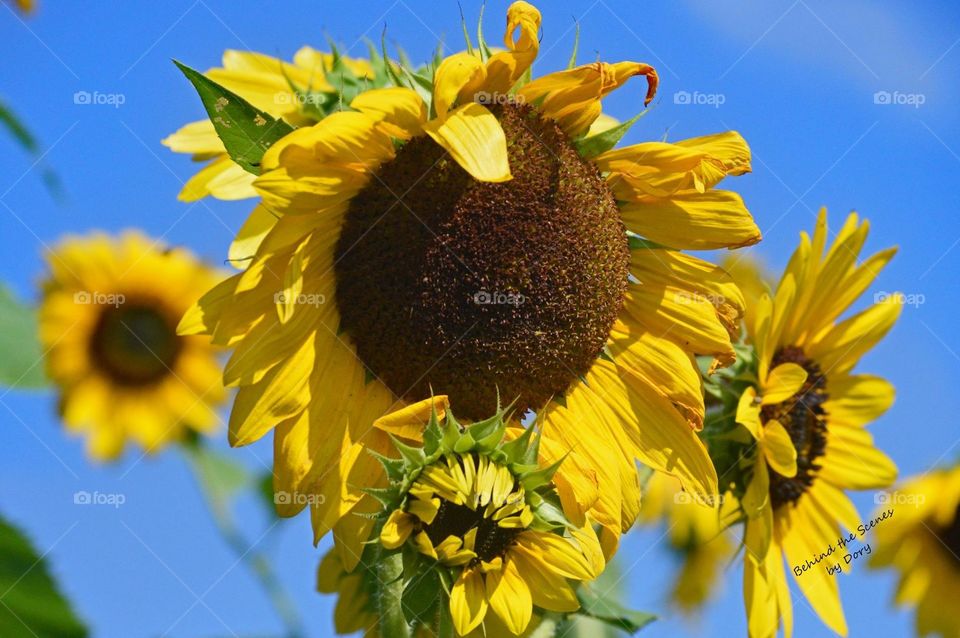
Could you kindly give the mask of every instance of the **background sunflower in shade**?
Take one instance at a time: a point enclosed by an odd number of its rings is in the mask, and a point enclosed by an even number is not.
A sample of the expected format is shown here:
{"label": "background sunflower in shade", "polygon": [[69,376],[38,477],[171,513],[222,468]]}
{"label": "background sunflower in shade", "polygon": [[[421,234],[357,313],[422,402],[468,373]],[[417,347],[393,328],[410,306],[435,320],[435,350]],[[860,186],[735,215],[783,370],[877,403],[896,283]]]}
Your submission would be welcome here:
{"label": "background sunflower in shade", "polygon": [[[702,353],[722,366],[736,360],[731,341],[744,304],[738,290],[724,270],[678,250],[746,246],[761,236],[738,194],[714,189],[722,178],[750,170],[750,152],[742,138],[732,132],[670,144],[656,141],[612,150],[632,122],[588,136],[604,96],[638,74],[648,79],[647,102],[658,85],[654,68],[638,62],[592,63],[529,80],[529,68],[537,53],[540,12],[523,1],[508,9],[504,51],[493,53],[484,45],[443,59],[425,76],[393,78],[397,86],[360,92],[344,110],[283,137],[264,153],[254,185],[269,216],[257,233],[237,237],[250,251],[249,268],[212,289],[183,319],[183,334],[208,334],[234,351],[225,371],[225,384],[239,387],[230,422],[230,443],[244,446],[274,429],[276,491],[326,495],[312,507],[315,532],[320,536],[367,499],[350,485],[370,484],[379,469],[361,453],[380,414],[436,392],[449,395],[465,419],[479,419],[495,410],[498,395],[541,414],[544,434],[579,453],[580,470],[604,485],[593,511],[608,555],[636,517],[640,502],[634,460],[677,476],[688,490],[706,497],[716,494],[716,472],[695,432],[704,424],[701,378],[692,357]],[[305,504],[302,500],[280,508],[283,515],[295,515]]]}
{"label": "background sunflower in shade", "polygon": [[[765,294],[758,299],[748,340],[754,348],[738,362],[738,379],[748,379],[732,406],[736,422],[745,427],[731,437],[712,437],[711,450],[720,474],[727,477],[745,515],[744,596],[752,638],[774,636],[780,623],[789,637],[792,631],[792,605],[783,564],[800,565],[819,556],[840,536],[840,528],[855,529],[861,520],[844,490],[880,488],[892,484],[898,471],[892,461],[876,448],[865,426],[883,414],[894,401],[894,387],[877,376],[852,373],[855,365],[890,329],[902,310],[897,295],[841,321],[840,316],[858,299],[896,252],[889,248],[858,262],[870,226],[851,213],[829,248],[826,210],[821,210],[812,238],[804,232],[772,298]],[[847,630],[836,581],[821,564],[796,578],[796,583],[820,618],[835,632],[844,636]]]}
{"label": "background sunflower in shade", "polygon": [[[296,126],[313,124],[339,106],[340,93],[345,83],[349,89],[357,90],[378,85],[375,69],[367,60],[345,57],[335,53],[320,52],[306,45],[296,52],[291,63],[260,53],[234,50],[224,51],[222,66],[209,69],[205,75],[242,97],[261,110]],[[255,176],[247,172],[231,160],[211,121],[206,119],[187,124],[161,142],[175,152],[192,154],[194,161],[207,162],[204,168],[185,183],[179,195],[180,200],[190,202],[211,195],[219,199],[232,200],[257,197],[252,184]]]}
{"label": "background sunflower in shade", "polygon": [[937,469],[923,475],[907,479],[901,487],[877,500],[882,504],[873,517],[882,516],[886,510],[894,509],[893,516],[876,526],[874,547],[870,565],[875,568],[892,568],[900,573],[895,599],[896,605],[914,608],[916,613],[915,626],[917,635],[960,636],[960,618],[956,610],[956,602],[960,596],[960,465],[947,469]]}
{"label": "background sunflower in shade", "polygon": [[717,591],[722,570],[730,563],[735,551],[722,522],[733,508],[733,501],[727,501],[719,509],[706,502],[699,502],[691,495],[681,490],[677,480],[667,475],[655,471],[645,485],[642,506],[638,520],[639,525],[664,525],[670,549],[680,563],[670,586],[669,595],[671,602],[685,614],[697,612]]}
{"label": "background sunflower in shade", "polygon": [[220,422],[214,408],[226,398],[216,350],[205,337],[181,336],[176,333],[177,322],[192,302],[221,277],[184,248],[169,248],[137,232],[127,232],[117,237],[100,234],[65,239],[46,256],[50,276],[42,283],[42,298],[39,311],[39,330],[48,376],[60,390],[60,410],[68,430],[85,434],[89,455],[99,461],[116,458],[130,439],[149,452],[155,452],[190,430],[208,433]]}

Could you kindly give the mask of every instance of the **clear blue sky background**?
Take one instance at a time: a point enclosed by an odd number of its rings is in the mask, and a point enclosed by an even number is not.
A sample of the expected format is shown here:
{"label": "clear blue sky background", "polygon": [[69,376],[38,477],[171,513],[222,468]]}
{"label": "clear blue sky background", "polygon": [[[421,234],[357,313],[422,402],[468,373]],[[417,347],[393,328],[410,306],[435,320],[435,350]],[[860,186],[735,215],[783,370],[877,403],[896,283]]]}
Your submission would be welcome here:
{"label": "clear blue sky background", "polygon": [[[730,183],[743,193],[765,236],[754,252],[778,271],[822,203],[831,207],[835,227],[851,208],[864,213],[874,225],[868,249],[898,244],[902,252],[874,286],[876,291],[900,290],[924,296],[924,304],[907,308],[890,337],[864,360],[861,369],[886,375],[898,386],[898,403],[873,427],[878,442],[908,475],[957,457],[958,356],[956,275],[960,257],[957,177],[960,166],[960,7],[953,2],[788,0],[623,2],[582,0],[544,3],[543,51],[533,70],[542,73],[563,67],[572,47],[574,15],[582,22],[581,61],[631,59],[655,64],[663,81],[656,107],[630,134],[629,141],[686,137],[734,128],[743,133],[754,151],[754,173]],[[169,60],[174,57],[201,69],[216,65],[225,48],[251,49],[288,57],[304,43],[322,47],[328,34],[360,56],[363,36],[377,39],[383,27],[421,61],[444,33],[453,50],[462,48],[457,5],[450,1],[274,2],[200,0],[64,2],[43,0],[38,14],[23,21],[0,6],[0,38],[4,43],[0,92],[25,118],[48,150],[46,161],[62,176],[67,200],[59,205],[45,192],[29,158],[7,138],[0,138],[0,274],[22,297],[34,299],[42,248],[64,233],[138,226],[218,262],[251,205],[208,200],[192,207],[176,202],[176,192],[197,167],[159,145],[160,138],[203,113],[197,97]],[[0,399],[0,511],[28,529],[81,614],[100,637],[249,635],[277,631],[280,624],[251,578],[218,537],[184,461],[175,452],[144,460],[132,452],[112,468],[88,466],[79,441],[65,438],[55,417],[53,396],[11,392]],[[632,533],[623,544],[622,559],[631,604],[664,615],[645,635],[744,635],[739,569],[730,568],[725,587],[698,624],[675,619],[663,601],[671,563],[654,532]],[[272,524],[251,501],[240,507],[251,541],[262,536],[275,553],[275,565],[316,637],[330,634],[332,599],[313,593],[314,570],[321,552],[312,548],[307,517]],[[893,578],[856,567],[840,584],[853,635],[908,635],[911,618],[889,610]],[[638,111],[644,88],[639,81],[609,98],[605,110],[623,119]],[[74,506],[76,490],[124,493],[127,502],[118,509]],[[256,469],[270,465],[272,448],[268,440],[231,454]],[[828,635],[799,597],[795,604],[798,636]],[[74,105],[76,91],[123,94],[123,106]],[[487,39],[500,39],[506,1],[487,4]],[[722,106],[675,104],[677,91],[723,96]],[[874,103],[876,91],[924,96],[922,106]],[[462,0],[471,25],[480,6],[476,0]],[[864,517],[873,506],[872,494],[855,499]]]}

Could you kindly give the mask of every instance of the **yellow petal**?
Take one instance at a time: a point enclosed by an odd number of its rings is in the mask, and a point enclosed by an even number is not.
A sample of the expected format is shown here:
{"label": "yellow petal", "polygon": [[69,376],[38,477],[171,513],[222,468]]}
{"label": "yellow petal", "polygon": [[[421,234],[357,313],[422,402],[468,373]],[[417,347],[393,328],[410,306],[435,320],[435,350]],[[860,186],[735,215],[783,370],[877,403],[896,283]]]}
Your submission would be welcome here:
{"label": "yellow petal", "polygon": [[438,419],[443,419],[449,404],[447,396],[441,395],[411,404],[384,416],[373,422],[374,427],[402,438],[414,441],[422,441],[422,431],[431,418],[431,415],[435,412]]}
{"label": "yellow petal", "polygon": [[888,299],[838,324],[822,337],[809,346],[808,354],[818,362],[822,369],[835,373],[849,371],[864,353],[873,348],[877,343],[891,328],[901,313],[902,308],[901,295],[893,295]]}
{"label": "yellow petal", "polygon": [[695,190],[683,190],[665,198],[646,197],[621,205],[621,211],[624,222],[628,229],[653,241],[676,249],[707,250],[748,246],[761,241],[761,233],[739,194],[730,191],[710,190],[702,193]]}
{"label": "yellow petal", "polygon": [[597,62],[572,69],[557,72],[538,78],[520,88],[518,94],[529,103],[538,103],[540,112],[546,117],[556,121],[569,136],[576,137],[587,131],[601,113],[600,99],[636,75],[645,75],[649,85],[644,105],[651,101],[658,85],[658,75],[650,65],[634,62],[621,62],[613,64]]}
{"label": "yellow petal", "polygon": [[829,416],[830,423],[840,423],[852,427],[863,426],[875,420],[885,413],[894,402],[895,390],[892,384],[882,378],[871,375],[840,375],[836,378],[832,375],[828,378],[827,393],[829,399],[824,404],[824,409]]}
{"label": "yellow petal", "polygon": [[819,476],[837,487],[854,490],[883,488],[892,485],[897,476],[897,467],[889,457],[874,446],[872,435],[866,429],[849,427],[836,424],[829,424],[828,431],[826,453]]}
{"label": "yellow petal", "polygon": [[505,135],[496,117],[484,106],[473,102],[459,107],[449,113],[445,119],[437,119],[425,124],[424,129],[439,145],[446,149],[453,159],[476,180],[486,182],[501,182],[513,179],[510,170]]}
{"label": "yellow petal", "polygon": [[511,556],[511,561],[516,563],[518,569],[526,581],[531,592],[533,604],[546,610],[561,612],[570,612],[578,610],[580,605],[576,595],[566,579],[549,568],[546,557],[533,557],[523,552],[513,552]]}
{"label": "yellow petal", "polygon": [[483,86],[486,78],[486,68],[481,60],[477,57],[468,53],[459,53],[447,57],[441,62],[434,75],[433,105],[439,119],[445,119],[450,109],[458,102],[465,103],[478,101],[477,94]]}
{"label": "yellow petal", "polygon": [[768,405],[780,403],[792,397],[800,391],[807,379],[808,375],[805,369],[796,363],[784,363],[779,365],[770,372],[764,381],[762,389],[762,405]]}
{"label": "yellow petal", "polygon": [[753,437],[758,440],[761,438],[761,429],[762,425],[760,417],[760,407],[756,400],[756,391],[751,385],[744,390],[739,399],[735,418],[736,422],[746,427]]}
{"label": "yellow petal", "polygon": [[413,517],[406,513],[400,510],[394,510],[382,527],[380,535],[380,541],[384,547],[391,550],[399,547],[404,544],[413,530],[415,521]]}
{"label": "yellow petal", "polygon": [[744,561],[743,593],[748,623],[748,632],[749,638],[771,638],[776,635],[778,620],[776,594],[768,579],[763,567],[764,560],[757,561],[748,556]]}
{"label": "yellow petal", "polygon": [[487,610],[488,605],[484,585],[484,577],[481,571],[475,568],[466,568],[454,584],[450,594],[450,612],[455,627],[459,635],[466,635],[482,622]]}
{"label": "yellow petal", "polygon": [[403,87],[389,87],[387,88],[367,90],[359,94],[350,104],[351,108],[373,116],[389,126],[386,130],[391,136],[399,139],[406,140],[419,134],[422,130],[422,124],[427,118],[426,106],[420,96],[413,90]]}
{"label": "yellow petal", "polygon": [[225,147],[217,134],[213,123],[208,119],[187,124],[174,133],[163,139],[161,143],[176,152],[202,155],[221,154],[225,152]]}
{"label": "yellow petal", "polygon": [[487,79],[483,89],[492,92],[507,93],[532,64],[538,54],[539,46],[539,29],[541,21],[541,13],[532,5],[521,0],[511,4],[507,12],[507,24],[504,36],[504,43],[508,50],[495,53],[488,61],[486,67]]}
{"label": "yellow petal", "polygon": [[518,635],[524,631],[529,623],[532,615],[532,597],[530,589],[518,569],[517,564],[508,557],[500,571],[492,571],[486,575],[486,596],[490,606],[513,634]]}
{"label": "yellow petal", "polygon": [[765,509],[769,509],[769,476],[765,457],[759,449],[757,458],[753,469],[753,473],[742,500],[742,505],[748,516],[752,518],[758,516]]}
{"label": "yellow petal", "polygon": [[797,452],[789,435],[783,425],[776,420],[771,420],[764,424],[762,432],[762,447],[767,462],[772,469],[784,477],[795,477],[797,472]]}
{"label": "yellow petal", "polygon": [[262,205],[258,205],[251,213],[238,232],[236,237],[229,247],[228,260],[234,266],[242,269],[248,265],[256,253],[258,248],[264,239],[277,223],[278,219],[276,215],[272,213]]}

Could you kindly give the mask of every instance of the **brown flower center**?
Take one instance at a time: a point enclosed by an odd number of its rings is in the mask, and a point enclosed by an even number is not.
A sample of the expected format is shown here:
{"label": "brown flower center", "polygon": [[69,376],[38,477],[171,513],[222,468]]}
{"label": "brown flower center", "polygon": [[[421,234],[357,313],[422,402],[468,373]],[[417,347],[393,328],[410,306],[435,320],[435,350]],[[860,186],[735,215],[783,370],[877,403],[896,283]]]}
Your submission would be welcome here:
{"label": "brown flower center", "polygon": [[821,466],[815,461],[825,453],[826,439],[826,415],[822,405],[827,399],[826,380],[817,363],[807,357],[799,347],[784,347],[774,356],[771,367],[786,363],[796,363],[806,370],[808,377],[802,388],[792,397],[781,403],[762,407],[762,418],[764,422],[775,419],[784,426],[797,452],[797,474],[793,477],[785,477],[770,469],[770,497],[774,508],[797,501],[812,484]]}
{"label": "brown flower center", "polygon": [[336,298],[345,331],[351,336],[365,365],[397,395],[416,401],[434,393],[447,394],[463,416],[478,420],[496,409],[498,391],[506,402],[518,398],[517,409],[539,408],[552,397],[563,394],[578,377],[585,374],[602,349],[622,305],[628,277],[629,248],[615,199],[594,165],[583,160],[562,131],[527,105],[492,106],[506,134],[512,181],[484,184],[473,179],[429,137],[419,137],[405,144],[352,201],[336,250]]}
{"label": "brown flower center", "polygon": [[136,386],[150,385],[171,374],[182,347],[182,339],[176,333],[176,322],[164,312],[149,303],[128,302],[113,306],[104,306],[93,332],[90,347],[91,356],[98,369],[119,385]]}
{"label": "brown flower center", "polygon": [[960,566],[960,504],[959,502],[952,521],[947,527],[936,530],[935,533],[938,539],[942,542],[945,549],[949,551],[958,566]]}

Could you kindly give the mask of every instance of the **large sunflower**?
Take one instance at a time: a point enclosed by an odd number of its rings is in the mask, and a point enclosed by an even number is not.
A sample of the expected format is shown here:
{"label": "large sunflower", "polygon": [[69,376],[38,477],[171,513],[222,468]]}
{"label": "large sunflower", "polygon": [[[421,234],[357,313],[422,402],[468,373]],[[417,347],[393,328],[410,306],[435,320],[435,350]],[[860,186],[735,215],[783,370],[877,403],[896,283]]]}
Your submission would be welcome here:
{"label": "large sunflower", "polygon": [[[322,119],[336,104],[343,83],[363,82],[364,88],[374,85],[375,75],[373,66],[367,60],[344,57],[334,53],[320,52],[306,45],[296,52],[291,63],[264,54],[248,51],[228,50],[223,53],[222,66],[208,69],[206,76],[239,95],[261,110],[294,126],[310,125]],[[186,183],[178,197],[183,201],[195,201],[209,195],[226,201],[256,197],[257,193],[253,186],[254,177],[230,159],[210,120],[202,120],[187,124],[161,142],[175,152],[191,154],[195,161],[208,163]]]}
{"label": "large sunflower", "polygon": [[100,234],[65,240],[47,255],[49,278],[43,283],[38,332],[46,355],[47,373],[61,391],[60,410],[69,430],[87,434],[89,455],[101,461],[118,457],[129,438],[152,453],[191,429],[207,433],[219,423],[214,406],[226,399],[215,349],[205,337],[181,336],[176,333],[177,322],[190,304],[221,277],[185,249],[169,249],[140,234],[129,232],[115,238]]}
{"label": "large sunflower", "polygon": [[[738,194],[713,188],[724,176],[750,170],[750,151],[740,135],[731,132],[674,143],[650,142],[609,151],[624,127],[586,136],[600,112],[602,98],[635,75],[647,77],[649,102],[658,83],[654,68],[638,62],[594,63],[527,80],[538,49],[539,11],[518,1],[508,9],[504,51],[489,55],[486,46],[443,59],[429,78],[431,91],[400,86],[362,92],[344,110],[286,136],[266,151],[254,186],[274,219],[266,237],[238,238],[250,251],[249,268],[210,291],[180,323],[184,334],[204,333],[235,350],[225,372],[226,384],[240,386],[229,425],[232,445],[247,445],[274,429],[276,491],[327,495],[313,506],[315,530],[319,536],[365,499],[352,485],[370,484],[377,467],[359,455],[372,423],[393,406],[422,399],[434,392],[448,394],[462,416],[474,420],[494,411],[499,394],[540,415],[546,435],[579,452],[579,471],[604,486],[593,509],[608,553],[636,517],[640,502],[634,460],[677,476],[686,488],[708,498],[716,493],[716,473],[696,433],[703,421],[702,387],[693,355],[709,355],[724,365],[736,359],[730,337],[743,308],[739,291],[722,269],[678,251],[740,246],[757,242],[761,235]],[[281,507],[284,515],[294,515],[306,500]]]}
{"label": "large sunflower", "polygon": [[764,294],[757,303],[750,339],[755,353],[744,375],[754,379],[740,397],[735,419],[750,432],[753,463],[738,495],[746,516],[744,594],[752,638],[774,636],[781,621],[788,637],[792,631],[792,607],[783,565],[785,559],[790,567],[816,563],[794,579],[814,610],[835,633],[847,634],[836,578],[828,573],[818,558],[840,537],[840,528],[856,529],[860,520],[844,490],[881,488],[895,481],[897,470],[891,459],[875,448],[865,426],[888,410],[894,398],[893,386],[879,377],[851,372],[857,361],[883,337],[897,319],[902,306],[895,296],[839,322],[839,317],[859,298],[896,251],[885,249],[858,264],[858,258],[868,233],[868,224],[851,213],[827,252],[827,222],[825,209],[819,215],[812,239],[804,232],[773,297]]}
{"label": "large sunflower", "polygon": [[[900,574],[895,601],[897,605],[914,607],[916,611],[915,625],[918,636],[937,635],[949,638],[960,637],[960,616],[956,611],[956,602],[960,596],[960,465],[947,469],[939,469],[907,480],[902,487],[887,495],[872,520],[877,520],[871,567],[894,567]],[[885,515],[892,508],[894,514]]]}

